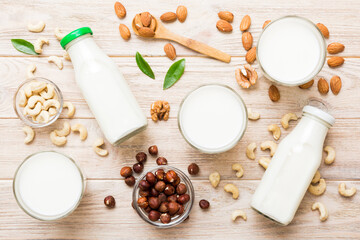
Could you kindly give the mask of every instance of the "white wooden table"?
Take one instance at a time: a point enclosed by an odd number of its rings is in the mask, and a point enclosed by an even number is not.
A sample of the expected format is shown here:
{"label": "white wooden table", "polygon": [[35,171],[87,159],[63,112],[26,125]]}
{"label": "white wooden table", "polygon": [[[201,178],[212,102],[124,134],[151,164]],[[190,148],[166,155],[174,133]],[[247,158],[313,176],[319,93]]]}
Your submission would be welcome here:
{"label": "white wooden table", "polygon": [[[151,1],[123,0],[128,16],[123,20],[117,19],[113,9],[114,1],[71,0],[51,1],[0,0],[0,239],[159,239],[174,238],[231,239],[298,238],[331,238],[360,239],[360,193],[349,199],[342,198],[336,190],[340,181],[360,189],[360,78],[360,1],[354,0],[343,1],[327,0],[295,1],[281,0],[173,1],[155,0]],[[324,195],[316,197],[307,193],[291,225],[284,227],[279,226],[253,211],[249,205],[251,197],[264,171],[256,162],[246,158],[244,148],[251,141],[260,142],[273,139],[266,127],[272,123],[279,123],[281,116],[289,111],[299,113],[309,98],[319,99],[326,103],[330,111],[336,118],[336,124],[329,132],[326,143],[336,148],[337,156],[335,163],[330,166],[321,166],[320,171],[328,186]],[[280,86],[281,100],[276,103],[270,102],[267,92],[271,83],[260,74],[260,79],[254,89],[244,90],[238,86],[234,77],[234,69],[245,63],[239,24],[245,13],[252,17],[251,32],[256,43],[264,21],[290,14],[296,14],[324,24],[329,28],[331,36],[327,43],[337,41],[345,44],[346,48],[340,55],[346,58],[345,64],[339,68],[329,69],[326,64],[319,75],[329,80],[334,75],[339,75],[344,82],[339,96],[334,96],[331,92],[325,96],[320,95],[315,85],[308,90]],[[67,32],[86,25],[93,29],[95,40],[118,65],[148,118],[149,125],[146,131],[127,141],[117,148],[106,145],[110,152],[107,158],[98,157],[92,150],[91,145],[96,138],[102,135],[74,80],[74,72],[71,62],[66,62],[62,71],[47,63],[47,56],[52,55],[62,56],[62,49],[52,33],[56,26]],[[119,174],[120,169],[135,162],[135,154],[139,151],[144,151],[152,144],[158,145],[161,155],[167,157],[169,164],[185,171],[191,162],[195,162],[201,167],[200,174],[192,179],[196,192],[195,204],[188,221],[172,229],[162,230],[150,226],[141,220],[130,206],[132,188],[126,186]],[[40,150],[56,150],[70,155],[78,162],[88,178],[86,193],[79,208],[70,216],[58,222],[41,222],[27,216],[16,204],[12,191],[12,180],[16,168],[26,156]],[[244,138],[233,150],[217,155],[202,154],[189,146],[178,131],[176,119],[180,102],[187,92],[204,83],[222,83],[234,88],[244,99],[248,106],[261,113],[261,119],[255,122],[250,121]],[[62,118],[52,126],[36,131],[36,138],[30,146],[23,144],[22,122],[16,117],[12,107],[13,95],[17,87],[25,78],[26,67],[33,62],[39,67],[35,75],[51,79],[61,88],[65,99],[74,103],[77,109],[75,117],[70,123],[82,123],[88,128],[89,138],[82,143],[75,134],[70,135],[66,146],[58,148],[50,143],[49,134],[51,130],[62,125]],[[128,27],[135,13],[147,11],[158,17],[166,11],[174,11],[180,3],[188,8],[188,18],[184,23],[176,22],[165,25],[172,31],[204,42],[232,55],[232,62],[228,64],[207,58],[176,44],[177,59],[186,58],[186,70],[180,81],[169,90],[162,91],[162,83],[167,70],[172,63],[164,54],[163,47],[168,41],[140,39],[133,34],[128,42],[120,38],[117,25],[124,22]],[[50,38],[50,46],[45,46],[43,54],[37,57],[21,54],[11,46],[10,39],[21,38],[34,42],[40,35]],[[150,118],[149,108],[152,101],[166,99],[171,105],[170,119],[166,122],[153,123]],[[233,32],[229,34],[220,33],[215,26],[219,10],[228,10],[234,13]],[[155,72],[157,78],[153,81],[140,72],[133,57],[137,51],[143,54]],[[318,212],[311,212],[311,206],[314,201],[322,201],[328,208],[330,216],[326,222],[320,222]],[[36,22],[41,19],[47,23],[44,32],[36,34],[27,31],[26,26],[28,21]],[[234,183],[240,188],[240,196],[236,201],[222,189],[226,183]],[[216,170],[222,174],[222,181],[217,189],[213,189],[207,180],[209,173]],[[236,209],[245,209],[249,220],[231,222],[231,212]],[[231,168],[232,164],[238,162],[243,165],[245,172],[243,179],[237,179]],[[116,209],[106,209],[102,201],[106,195],[113,195],[117,201]],[[211,202],[211,207],[207,212],[198,208],[198,201],[204,198]],[[145,170],[156,166],[155,159],[150,157],[145,166]],[[257,149],[257,157],[268,156],[268,152]],[[292,122],[290,129],[283,132],[282,139],[297,124]]]}

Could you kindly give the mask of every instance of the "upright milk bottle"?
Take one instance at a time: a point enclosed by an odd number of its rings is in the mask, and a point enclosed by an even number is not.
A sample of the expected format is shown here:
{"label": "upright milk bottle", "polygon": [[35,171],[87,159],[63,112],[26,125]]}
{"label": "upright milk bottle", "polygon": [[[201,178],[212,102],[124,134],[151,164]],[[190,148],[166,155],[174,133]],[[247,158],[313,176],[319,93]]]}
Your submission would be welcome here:
{"label": "upright milk bottle", "polygon": [[315,107],[309,106],[303,107],[303,117],[294,129],[279,145],[276,152],[263,176],[261,181],[252,198],[251,207],[271,219],[284,225],[289,224],[292,220],[321,162],[323,149],[323,144],[329,128],[334,124],[335,120],[331,115]]}
{"label": "upright milk bottle", "polygon": [[84,27],[76,30],[70,33],[63,38],[60,43],[63,48],[66,49],[70,56],[74,67],[76,81],[88,105],[95,117],[104,135],[110,143],[116,145],[136,134],[147,127],[147,120],[120,71],[115,63],[97,46],[92,37],[92,32],[90,28]]}

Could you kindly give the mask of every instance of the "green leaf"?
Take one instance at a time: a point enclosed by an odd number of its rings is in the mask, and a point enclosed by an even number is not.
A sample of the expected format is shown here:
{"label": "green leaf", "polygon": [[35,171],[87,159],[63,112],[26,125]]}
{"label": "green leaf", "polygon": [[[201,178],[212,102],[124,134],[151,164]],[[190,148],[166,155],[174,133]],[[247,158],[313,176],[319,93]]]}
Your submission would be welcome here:
{"label": "green leaf", "polygon": [[178,61],[171,65],[165,77],[163,88],[164,90],[169,88],[173,85],[180,79],[184,72],[185,66],[185,59],[182,59]]}
{"label": "green leaf", "polygon": [[33,44],[23,39],[11,39],[12,44],[16,50],[18,50],[20,52],[31,55],[37,55],[39,54],[35,52]]}
{"label": "green leaf", "polygon": [[155,79],[155,76],[150,66],[149,65],[139,52],[136,52],[136,62],[140,70],[146,75],[153,79]]}

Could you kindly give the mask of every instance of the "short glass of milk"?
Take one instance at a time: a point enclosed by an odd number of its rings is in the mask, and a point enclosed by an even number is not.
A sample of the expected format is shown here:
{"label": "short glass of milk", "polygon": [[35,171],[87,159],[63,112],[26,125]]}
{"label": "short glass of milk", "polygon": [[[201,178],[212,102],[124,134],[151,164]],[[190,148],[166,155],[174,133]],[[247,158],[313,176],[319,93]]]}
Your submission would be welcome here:
{"label": "short glass of milk", "polygon": [[326,44],[323,35],[313,22],[302,17],[296,16],[285,16],[269,23],[260,35],[257,46],[257,59],[265,77],[272,81],[283,85],[292,86],[298,86],[308,82],[314,78],[321,70],[326,60]]}
{"label": "short glass of milk", "polygon": [[188,94],[181,103],[178,115],[178,126],[182,135],[191,146],[205,153],[219,153],[227,151],[234,147],[241,139],[246,129],[248,119],[246,106],[240,95],[231,88],[227,86],[218,84],[210,84],[201,86]]}
{"label": "short glass of milk", "polygon": [[34,218],[45,221],[58,220],[71,214],[79,205],[85,191],[85,178],[77,164],[69,157],[60,153],[52,151],[45,151],[32,154],[23,161],[16,171],[13,183],[13,190],[15,198],[19,206],[29,215]]}

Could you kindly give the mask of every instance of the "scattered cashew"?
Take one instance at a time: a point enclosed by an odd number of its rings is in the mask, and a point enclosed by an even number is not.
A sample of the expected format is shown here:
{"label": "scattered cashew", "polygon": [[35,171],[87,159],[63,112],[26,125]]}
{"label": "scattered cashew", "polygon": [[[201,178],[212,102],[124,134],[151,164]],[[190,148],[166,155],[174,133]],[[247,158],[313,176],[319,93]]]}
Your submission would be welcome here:
{"label": "scattered cashew", "polygon": [[67,140],[67,138],[63,136],[58,136],[55,131],[52,131],[50,134],[50,136],[51,142],[57,146],[61,146],[66,144]]}
{"label": "scattered cashew", "polygon": [[54,34],[59,41],[61,41],[63,37],[65,37],[66,34],[62,33],[60,29],[60,28],[57,27],[56,29],[55,27]]}
{"label": "scattered cashew", "polygon": [[233,210],[232,216],[232,220],[234,221],[239,217],[240,217],[245,221],[247,220],[247,216],[245,212],[241,210],[235,210],[234,212]]}
{"label": "scattered cashew", "polygon": [[325,180],[321,178],[319,181],[320,182],[316,185],[310,184],[308,188],[308,191],[312,194],[317,196],[321,195],[325,192],[326,188],[326,184]]}
{"label": "scattered cashew", "polygon": [[57,114],[57,109],[54,107],[50,107],[48,110],[50,116],[53,116]]}
{"label": "scattered cashew", "polygon": [[52,99],[48,99],[50,100],[46,100],[43,104],[43,108],[44,110],[48,110],[51,107],[56,107],[54,108],[59,109],[60,107],[60,102],[58,100]]}
{"label": "scattered cashew", "polygon": [[209,180],[212,186],[215,188],[217,187],[220,181],[220,174],[218,172],[214,172],[209,175]]}
{"label": "scattered cashew", "polygon": [[69,122],[67,121],[65,121],[63,125],[63,128],[60,130],[54,130],[54,131],[56,135],[61,137],[65,137],[69,135],[71,131],[71,127]]}
{"label": "scattered cashew", "polygon": [[76,124],[72,126],[71,129],[74,132],[79,132],[80,138],[82,141],[86,139],[88,134],[87,131],[86,127],[81,124]]}
{"label": "scattered cashew", "polygon": [[40,21],[36,24],[34,24],[28,23],[27,27],[30,32],[34,32],[37,33],[42,32],[45,27],[45,22],[41,21]]}
{"label": "scattered cashew", "polygon": [[329,165],[333,163],[335,159],[336,155],[335,149],[329,146],[326,146],[324,149],[324,150],[327,154],[327,155],[324,161],[325,163],[325,164]]}
{"label": "scattered cashew", "polygon": [[40,113],[42,109],[42,105],[41,102],[37,102],[34,108],[32,109],[27,105],[26,107],[25,105],[24,111],[24,115],[36,116]]}
{"label": "scattered cashew", "polygon": [[25,94],[25,91],[21,89],[20,89],[18,94],[19,98],[18,103],[20,107],[25,107],[27,103],[27,98]]}
{"label": "scattered cashew", "polygon": [[257,146],[255,142],[253,142],[249,144],[246,149],[246,154],[249,159],[254,160],[255,160],[255,155],[254,151],[256,150]]}
{"label": "scattered cashew", "polygon": [[261,157],[258,161],[259,165],[260,165],[265,169],[267,169],[269,164],[270,164],[271,159],[265,157]]}
{"label": "scattered cashew", "polygon": [[232,193],[232,195],[233,199],[237,199],[239,196],[239,191],[237,187],[233,184],[227,184],[224,186],[224,190],[227,192]]}
{"label": "scattered cashew", "polygon": [[34,64],[30,64],[27,68],[27,76],[28,80],[30,78],[34,78],[34,73],[36,70],[36,65]]}
{"label": "scattered cashew", "polygon": [[272,132],[273,136],[273,137],[275,140],[279,140],[279,139],[281,135],[281,131],[280,127],[276,124],[272,124],[268,126],[268,131]]}
{"label": "scattered cashew", "polygon": [[261,150],[263,150],[263,151],[267,149],[270,149],[270,156],[273,156],[275,153],[277,148],[277,144],[275,142],[271,141],[266,141],[262,143],[261,142],[260,148],[261,146]]}
{"label": "scattered cashew", "polygon": [[256,120],[260,119],[260,113],[256,112],[253,112],[251,108],[247,108],[248,115],[248,119],[252,120]]}
{"label": "scattered cashew", "polygon": [[108,155],[108,151],[105,149],[101,148],[102,145],[104,145],[104,140],[103,138],[99,138],[94,142],[93,147],[93,148],[95,152],[96,153],[100,156],[106,156]]}
{"label": "scattered cashew", "polygon": [[28,103],[27,104],[30,108],[34,108],[35,104],[38,102],[40,102],[42,105],[45,101],[46,100],[42,97],[38,95],[34,95],[32,96],[28,99]]}
{"label": "scattered cashew", "polygon": [[36,116],[35,120],[39,123],[45,123],[49,122],[50,118],[50,115],[48,111],[43,110],[39,113],[40,114]]}
{"label": "scattered cashew", "polygon": [[71,61],[71,60],[70,56],[66,50],[64,50],[63,57],[65,60],[70,61]]}
{"label": "scattered cashew", "polygon": [[328,217],[328,212],[324,204],[323,204],[319,202],[315,202],[312,206],[311,208],[314,212],[314,210],[319,210],[320,216],[320,220],[322,221],[326,221]]}
{"label": "scattered cashew", "polygon": [[346,189],[346,184],[344,183],[340,183],[338,189],[339,194],[345,197],[352,197],[357,191],[358,190],[354,187],[353,187]]}
{"label": "scattered cashew", "polygon": [[42,90],[44,91],[40,92],[40,96],[47,100],[53,98],[55,94],[55,90],[53,85],[51,84],[47,84],[46,86],[46,90]]}
{"label": "scattered cashew", "polygon": [[63,63],[61,59],[62,58],[60,58],[56,56],[51,56],[49,57],[48,58],[48,62],[50,63],[54,63],[61,71],[63,68]]}
{"label": "scattered cashew", "polygon": [[286,129],[289,127],[289,121],[292,120],[297,120],[298,118],[296,114],[294,113],[288,113],[284,115],[283,116],[281,120],[281,124],[285,130]]}
{"label": "scattered cashew", "polygon": [[27,144],[32,142],[35,136],[35,132],[34,131],[31,127],[27,126],[23,127],[23,130],[26,135],[25,140],[24,138],[24,143]]}
{"label": "scattered cashew", "polygon": [[68,113],[67,114],[69,118],[73,117],[75,113],[75,109],[74,105],[70,102],[65,102],[64,101],[63,108],[67,108],[68,109]]}
{"label": "scattered cashew", "polygon": [[37,39],[34,45],[34,48],[35,52],[41,54],[42,52],[42,48],[44,44],[50,45],[49,44],[49,40],[46,38],[40,38],[38,39]]}
{"label": "scattered cashew", "polygon": [[243,176],[244,172],[242,165],[238,163],[236,163],[232,165],[232,170],[233,170],[237,171],[236,175],[239,179],[240,178]]}
{"label": "scattered cashew", "polygon": [[313,184],[315,184],[319,182],[321,177],[321,175],[319,171],[317,170],[311,182]]}

